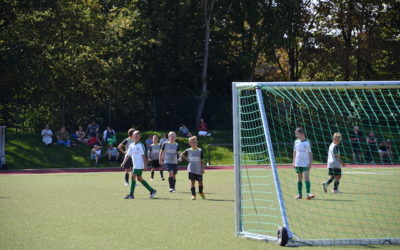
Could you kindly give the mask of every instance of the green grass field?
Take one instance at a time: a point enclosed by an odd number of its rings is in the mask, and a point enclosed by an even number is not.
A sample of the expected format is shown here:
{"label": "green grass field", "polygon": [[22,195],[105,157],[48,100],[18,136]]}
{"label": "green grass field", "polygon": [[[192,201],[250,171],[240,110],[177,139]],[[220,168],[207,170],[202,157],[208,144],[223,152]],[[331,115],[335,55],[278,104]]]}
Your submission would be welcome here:
{"label": "green grass field", "polygon": [[[154,182],[148,182],[158,190],[157,199],[152,200],[148,199],[148,193],[143,186],[137,186],[134,200],[123,200],[124,195],[129,191],[123,184],[123,173],[46,174],[34,175],[0,175],[0,249],[171,249],[283,249],[274,244],[238,238],[234,234],[234,212],[233,171],[207,171],[204,177],[207,200],[190,200],[190,191],[186,171],[180,171],[177,182],[177,194],[168,193],[167,181],[161,181],[157,174]],[[335,201],[327,201],[333,198],[331,194],[324,194],[316,190],[317,199],[313,201],[297,201],[304,204],[313,204],[314,209],[323,208]],[[357,249],[376,248],[399,249],[399,246],[341,246],[333,249]],[[342,200],[359,200],[359,194],[343,194]],[[307,224],[303,230],[309,229],[319,221]],[[345,202],[336,201],[337,206],[346,206]],[[149,172],[145,172],[144,178],[149,180]],[[299,249],[308,249],[306,246]]]}

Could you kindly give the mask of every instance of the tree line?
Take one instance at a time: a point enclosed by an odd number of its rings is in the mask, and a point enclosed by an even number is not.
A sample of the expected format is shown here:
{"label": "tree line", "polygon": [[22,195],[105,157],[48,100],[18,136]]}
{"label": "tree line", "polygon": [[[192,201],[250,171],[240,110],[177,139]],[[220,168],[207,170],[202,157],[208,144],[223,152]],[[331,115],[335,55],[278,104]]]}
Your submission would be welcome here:
{"label": "tree line", "polygon": [[193,129],[200,118],[204,117],[213,129],[231,128],[231,82],[236,81],[310,81],[361,80],[400,80],[400,2],[396,0],[203,0],[152,1],[146,0],[3,0],[0,4],[0,73],[1,77],[0,124],[41,129],[47,122],[56,128],[64,124],[71,127],[80,124],[84,125],[95,119],[104,126],[110,124],[120,131],[132,126],[144,129],[173,129],[184,123]]}

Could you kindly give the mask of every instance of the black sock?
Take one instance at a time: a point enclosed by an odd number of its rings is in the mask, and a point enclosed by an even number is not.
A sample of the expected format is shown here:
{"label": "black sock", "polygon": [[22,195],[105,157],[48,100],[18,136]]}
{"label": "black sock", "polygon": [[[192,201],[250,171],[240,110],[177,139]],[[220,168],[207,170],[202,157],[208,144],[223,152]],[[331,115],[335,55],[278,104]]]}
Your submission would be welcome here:
{"label": "black sock", "polygon": [[125,173],[125,180],[128,184],[129,180],[129,173]]}
{"label": "black sock", "polygon": [[152,170],[151,173],[151,179],[155,178],[154,177],[154,170]]}
{"label": "black sock", "polygon": [[203,186],[199,186],[199,193],[203,193]]}
{"label": "black sock", "polygon": [[160,174],[161,178],[164,178],[163,174],[163,170],[160,170]]}
{"label": "black sock", "polygon": [[192,195],[196,196],[194,195],[196,195],[195,191],[195,187],[191,187],[191,191]]}
{"label": "black sock", "polygon": [[173,180],[173,189],[175,189],[176,181],[175,177]]}
{"label": "black sock", "polygon": [[327,186],[328,185],[335,179],[332,177],[330,177],[326,182]]}
{"label": "black sock", "polygon": [[339,182],[340,181],[335,181],[334,184],[334,190],[338,190]]}
{"label": "black sock", "polygon": [[173,189],[173,177],[169,177],[168,179],[170,188]]}

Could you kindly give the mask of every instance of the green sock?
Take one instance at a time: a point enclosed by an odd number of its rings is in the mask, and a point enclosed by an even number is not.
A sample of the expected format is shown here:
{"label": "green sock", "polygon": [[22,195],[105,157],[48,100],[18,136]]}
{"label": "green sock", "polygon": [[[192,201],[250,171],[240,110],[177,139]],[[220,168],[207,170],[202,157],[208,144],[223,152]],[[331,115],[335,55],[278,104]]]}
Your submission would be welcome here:
{"label": "green sock", "polygon": [[305,181],[306,189],[307,194],[310,194],[310,189],[311,185],[310,181]]}
{"label": "green sock", "polygon": [[302,183],[303,182],[299,181],[297,187],[298,185],[298,194],[301,195],[302,195]]}
{"label": "green sock", "polygon": [[132,180],[131,183],[130,195],[133,195],[134,193],[135,188],[136,184],[136,181],[134,180]]}
{"label": "green sock", "polygon": [[141,182],[146,189],[151,192],[154,190],[144,179],[142,182]]}

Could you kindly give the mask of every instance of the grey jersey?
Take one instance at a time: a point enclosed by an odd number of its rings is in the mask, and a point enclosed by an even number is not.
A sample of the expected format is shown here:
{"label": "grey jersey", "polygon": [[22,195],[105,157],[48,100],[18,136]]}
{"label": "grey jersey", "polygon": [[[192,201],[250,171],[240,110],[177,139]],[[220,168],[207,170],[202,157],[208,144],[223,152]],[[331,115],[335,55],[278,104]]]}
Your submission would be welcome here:
{"label": "grey jersey", "polygon": [[199,148],[195,149],[189,148],[183,152],[183,155],[187,158],[189,163],[187,169],[189,173],[198,174],[198,175],[202,175],[202,172],[201,161],[203,158],[203,154],[201,149]]}
{"label": "grey jersey", "polygon": [[162,149],[164,152],[164,159],[163,159],[165,164],[178,164],[178,155],[179,147],[178,143],[171,143],[168,141],[162,145]]}
{"label": "grey jersey", "polygon": [[130,144],[134,142],[133,139],[132,139],[128,137],[129,138],[127,138],[120,143],[123,145],[124,145],[125,149],[126,152],[129,148]]}
{"label": "grey jersey", "polygon": [[331,145],[329,147],[328,153],[327,168],[341,168],[341,164],[340,163],[336,157],[336,155],[340,155],[339,147],[337,144],[331,143]]}
{"label": "grey jersey", "polygon": [[161,147],[160,144],[153,144],[149,146],[149,151],[150,159],[153,160],[158,160],[159,158],[159,152]]}

